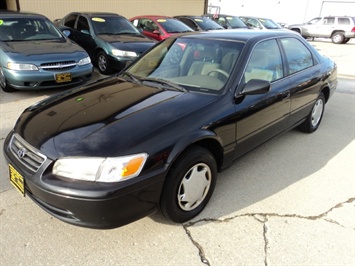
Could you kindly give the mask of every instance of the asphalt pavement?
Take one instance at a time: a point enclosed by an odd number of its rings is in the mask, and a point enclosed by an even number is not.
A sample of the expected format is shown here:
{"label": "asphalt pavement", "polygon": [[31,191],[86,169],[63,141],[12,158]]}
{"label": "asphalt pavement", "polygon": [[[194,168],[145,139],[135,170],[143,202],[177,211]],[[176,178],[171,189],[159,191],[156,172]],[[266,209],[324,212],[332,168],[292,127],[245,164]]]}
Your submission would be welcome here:
{"label": "asphalt pavement", "polygon": [[[184,224],[170,223],[158,213],[117,229],[107,230],[96,230],[78,227],[64,223],[47,214],[27,197],[21,197],[20,193],[9,184],[7,166],[2,153],[0,153],[0,265],[8,266],[19,265],[183,265],[355,265],[355,73],[355,44],[335,45],[326,40],[310,41],[319,51],[335,60],[338,65],[339,81],[338,90],[328,102],[322,122],[318,130],[312,134],[306,134],[293,130],[274,139],[248,154],[227,170],[219,174],[215,192],[205,210],[193,220]],[[32,92],[0,93],[0,145],[2,149],[5,137],[24,108],[55,92]]]}

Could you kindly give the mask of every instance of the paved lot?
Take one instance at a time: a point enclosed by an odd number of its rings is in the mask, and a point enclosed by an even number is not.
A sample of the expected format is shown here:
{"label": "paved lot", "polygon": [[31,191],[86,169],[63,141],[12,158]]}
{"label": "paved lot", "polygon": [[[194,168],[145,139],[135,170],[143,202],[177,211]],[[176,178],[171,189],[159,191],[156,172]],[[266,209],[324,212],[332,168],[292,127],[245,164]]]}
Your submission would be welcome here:
{"label": "paved lot", "polygon": [[[327,105],[322,124],[316,133],[308,135],[294,130],[271,141],[250,153],[220,175],[215,192],[207,208],[194,220],[185,224],[173,224],[168,222],[158,213],[123,227],[112,230],[95,230],[77,227],[63,223],[44,212],[28,198],[24,198],[9,184],[6,164],[1,151],[0,159],[0,265],[170,265],[355,265],[355,126],[355,44],[334,45],[326,41],[311,42],[315,47],[338,62],[340,81],[338,90]],[[0,143],[1,149],[5,137],[24,108],[54,92],[21,92],[10,94],[0,93]]]}

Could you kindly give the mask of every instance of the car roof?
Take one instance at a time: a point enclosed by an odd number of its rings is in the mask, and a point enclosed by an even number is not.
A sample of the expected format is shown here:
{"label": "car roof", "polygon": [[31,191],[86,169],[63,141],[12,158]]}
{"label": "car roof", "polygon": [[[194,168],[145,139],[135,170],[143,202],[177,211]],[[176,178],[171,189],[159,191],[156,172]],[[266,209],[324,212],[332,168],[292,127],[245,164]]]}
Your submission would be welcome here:
{"label": "car roof", "polygon": [[89,17],[96,16],[118,16],[122,17],[122,16],[116,13],[110,12],[72,12],[69,14],[78,14]]}
{"label": "car roof", "polygon": [[158,15],[139,15],[141,16],[137,16],[130,18],[133,19],[142,18],[157,19],[169,19],[174,18],[170,16]]}
{"label": "car roof", "polygon": [[209,13],[207,14],[202,15],[205,16],[210,16],[225,17],[240,17],[236,15],[221,14],[215,14]]}
{"label": "car roof", "polygon": [[247,29],[227,29],[225,30],[214,30],[207,32],[209,33],[203,32],[196,32],[184,34],[178,36],[182,36],[190,38],[197,38],[216,39],[220,39],[240,41],[246,42],[254,38],[256,41],[270,38],[281,37],[298,37],[299,39],[299,34],[295,32],[284,30],[280,31],[280,30],[256,31],[251,30]]}
{"label": "car roof", "polygon": [[36,17],[47,18],[47,17],[41,14],[31,12],[15,11],[10,11],[5,10],[1,11],[0,10],[0,15],[4,18],[8,17],[8,18],[12,17],[11,18],[17,17],[19,18],[28,17]]}
{"label": "car roof", "polygon": [[178,15],[173,17],[179,17],[194,18],[201,18],[204,16],[190,15]]}

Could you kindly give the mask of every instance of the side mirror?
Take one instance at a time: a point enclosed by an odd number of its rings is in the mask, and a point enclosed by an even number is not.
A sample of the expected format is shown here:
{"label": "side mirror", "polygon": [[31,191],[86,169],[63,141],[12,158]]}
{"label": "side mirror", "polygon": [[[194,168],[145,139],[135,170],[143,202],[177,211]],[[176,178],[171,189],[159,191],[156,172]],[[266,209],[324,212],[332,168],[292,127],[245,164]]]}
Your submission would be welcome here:
{"label": "side mirror", "polygon": [[68,29],[62,31],[65,36],[68,37],[69,37],[70,33],[71,34],[70,30],[66,30]]}
{"label": "side mirror", "polygon": [[269,81],[262,80],[258,79],[250,79],[245,85],[240,95],[254,95],[267,93],[270,89],[271,85]]}

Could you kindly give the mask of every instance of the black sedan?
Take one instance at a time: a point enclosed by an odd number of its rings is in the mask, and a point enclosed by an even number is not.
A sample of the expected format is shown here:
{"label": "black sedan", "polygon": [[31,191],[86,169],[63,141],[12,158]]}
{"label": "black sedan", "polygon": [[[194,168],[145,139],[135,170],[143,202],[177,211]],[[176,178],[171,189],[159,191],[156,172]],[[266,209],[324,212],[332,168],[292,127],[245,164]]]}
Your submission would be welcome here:
{"label": "black sedan", "polygon": [[126,18],[115,13],[93,12],[72,12],[54,23],[71,39],[85,49],[102,74],[111,74],[112,72],[122,70],[126,65],[135,59],[149,48],[155,44],[155,42],[141,34]]}
{"label": "black sedan", "polygon": [[291,32],[276,31],[225,30],[205,33],[193,33],[166,39],[155,46],[119,74],[48,98],[24,110],[13,129],[4,141],[4,151],[9,167],[10,180],[23,196],[28,196],[49,213],[63,221],[76,225],[95,228],[111,228],[121,226],[160,210],[167,218],[180,223],[190,220],[202,211],[211,197],[217,180],[217,173],[230,165],[241,156],[282,132],[297,127],[304,132],[311,133],[319,127],[323,116],[325,105],[337,87],[337,69],[334,62],[320,54],[299,35]]}

